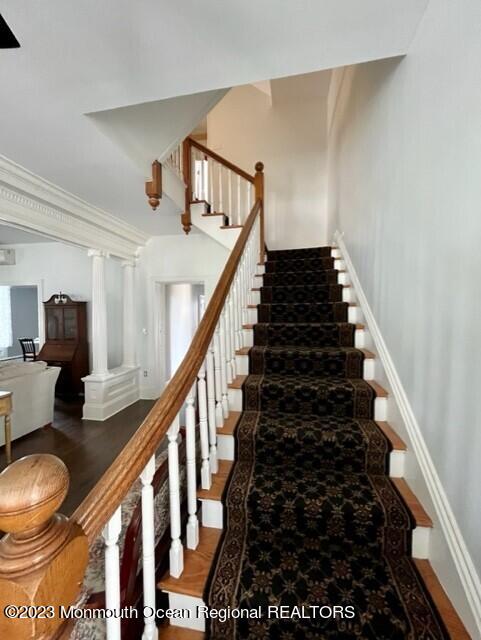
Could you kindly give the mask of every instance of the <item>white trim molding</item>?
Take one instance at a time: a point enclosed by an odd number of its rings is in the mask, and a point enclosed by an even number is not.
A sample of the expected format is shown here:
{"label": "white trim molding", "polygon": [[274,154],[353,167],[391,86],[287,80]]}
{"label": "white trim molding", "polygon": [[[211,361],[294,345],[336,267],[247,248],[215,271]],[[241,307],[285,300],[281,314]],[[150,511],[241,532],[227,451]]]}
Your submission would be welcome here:
{"label": "white trim molding", "polygon": [[[442,484],[416,418],[387,347],[358,277],[343,238],[343,233],[336,231],[334,235],[334,241],[340,251],[359,305],[362,311],[363,316],[390,387],[393,397],[406,428],[415,458],[420,469],[434,508],[446,546],[446,552],[450,554],[468,605],[464,610],[471,612],[472,624],[465,620],[465,624],[473,630],[474,624],[478,632],[477,637],[481,637],[481,582]],[[449,594],[449,585],[444,585]],[[462,612],[458,610],[462,617]]]}
{"label": "white trim molding", "polygon": [[135,257],[139,248],[147,242],[148,236],[133,226],[105,211],[90,204],[46,180],[36,175],[5,157],[0,155],[0,221],[28,231],[33,231],[60,241],[88,248],[93,246],[117,257],[127,259]]}
{"label": "white trim molding", "polygon": [[92,374],[83,378],[85,389],[85,403],[83,407],[83,420],[103,421],[121,411],[140,399],[139,384],[139,367],[121,367],[110,370],[107,374],[100,376]]}

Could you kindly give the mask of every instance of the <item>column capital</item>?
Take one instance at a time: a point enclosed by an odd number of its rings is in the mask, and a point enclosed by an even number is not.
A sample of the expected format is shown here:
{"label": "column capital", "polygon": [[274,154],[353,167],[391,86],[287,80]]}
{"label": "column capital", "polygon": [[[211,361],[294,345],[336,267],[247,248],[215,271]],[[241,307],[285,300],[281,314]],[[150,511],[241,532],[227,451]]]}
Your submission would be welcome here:
{"label": "column capital", "polygon": [[135,268],[137,266],[137,262],[138,262],[137,258],[133,258],[129,259],[126,259],[121,262],[121,266],[122,268],[127,267],[131,267]]}
{"label": "column capital", "polygon": [[94,249],[90,248],[92,249],[88,249],[87,255],[90,257],[101,257],[106,258],[110,257],[110,254],[104,250]]}

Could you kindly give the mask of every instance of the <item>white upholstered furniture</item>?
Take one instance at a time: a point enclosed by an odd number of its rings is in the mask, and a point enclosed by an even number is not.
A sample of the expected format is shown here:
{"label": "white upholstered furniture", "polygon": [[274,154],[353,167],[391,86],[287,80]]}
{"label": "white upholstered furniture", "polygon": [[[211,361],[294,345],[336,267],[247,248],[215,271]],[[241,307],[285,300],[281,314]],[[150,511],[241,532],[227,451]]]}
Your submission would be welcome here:
{"label": "white upholstered furniture", "polygon": [[[13,361],[0,362],[0,389],[12,392],[13,409],[12,416],[12,440],[48,424],[53,421],[55,384],[60,371],[59,367],[48,367],[43,361],[31,362]],[[0,432],[0,446],[4,444],[4,434]]]}

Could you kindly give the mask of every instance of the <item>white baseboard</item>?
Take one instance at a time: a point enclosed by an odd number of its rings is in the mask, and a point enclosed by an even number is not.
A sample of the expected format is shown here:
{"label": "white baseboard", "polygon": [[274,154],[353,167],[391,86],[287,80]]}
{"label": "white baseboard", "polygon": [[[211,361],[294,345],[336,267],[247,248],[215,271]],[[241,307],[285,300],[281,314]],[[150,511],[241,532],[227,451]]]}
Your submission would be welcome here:
{"label": "white baseboard", "polygon": [[421,430],[400,379],[393,361],[385,343],[360,282],[341,233],[336,231],[334,240],[342,255],[342,262],[349,275],[350,282],[354,289],[357,300],[390,388],[395,403],[406,428],[415,457],[433,504],[440,527],[446,552],[450,555],[458,576],[466,602],[460,602],[459,593],[453,585],[448,571],[440,572],[444,575],[438,575],[445,589],[452,599],[465,625],[474,637],[481,638],[481,582],[474,565],[428,449]]}

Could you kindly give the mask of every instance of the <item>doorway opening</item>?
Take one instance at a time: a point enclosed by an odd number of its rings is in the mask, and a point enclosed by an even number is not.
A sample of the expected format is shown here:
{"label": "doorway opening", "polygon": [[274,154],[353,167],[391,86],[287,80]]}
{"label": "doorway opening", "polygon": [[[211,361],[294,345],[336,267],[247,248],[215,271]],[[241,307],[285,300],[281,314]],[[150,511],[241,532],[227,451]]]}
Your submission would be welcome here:
{"label": "doorway opening", "polygon": [[204,311],[205,301],[204,284],[175,282],[165,284],[165,347],[164,351],[165,355],[165,379],[170,380],[185,356]]}
{"label": "doorway opening", "polygon": [[37,353],[39,346],[39,320],[38,287],[33,285],[21,285],[9,286],[0,284],[0,360],[10,360],[22,358],[22,350],[19,340],[23,338],[30,338],[34,340]]}

